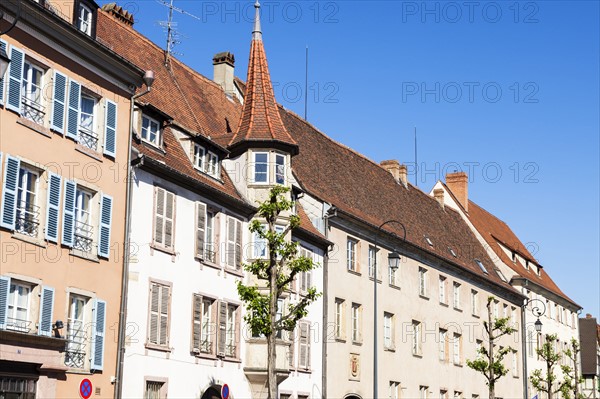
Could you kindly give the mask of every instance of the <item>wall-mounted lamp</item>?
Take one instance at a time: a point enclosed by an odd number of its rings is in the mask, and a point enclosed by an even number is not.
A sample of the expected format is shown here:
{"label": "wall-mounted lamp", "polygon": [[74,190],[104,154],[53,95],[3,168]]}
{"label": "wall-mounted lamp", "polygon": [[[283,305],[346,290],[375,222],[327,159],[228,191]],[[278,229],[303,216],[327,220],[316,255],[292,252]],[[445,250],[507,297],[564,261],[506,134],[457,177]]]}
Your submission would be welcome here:
{"label": "wall-mounted lamp", "polygon": [[56,320],[52,327],[53,327],[54,337],[57,338],[62,338],[61,332],[60,330],[64,328],[64,324],[63,321],[59,320]]}

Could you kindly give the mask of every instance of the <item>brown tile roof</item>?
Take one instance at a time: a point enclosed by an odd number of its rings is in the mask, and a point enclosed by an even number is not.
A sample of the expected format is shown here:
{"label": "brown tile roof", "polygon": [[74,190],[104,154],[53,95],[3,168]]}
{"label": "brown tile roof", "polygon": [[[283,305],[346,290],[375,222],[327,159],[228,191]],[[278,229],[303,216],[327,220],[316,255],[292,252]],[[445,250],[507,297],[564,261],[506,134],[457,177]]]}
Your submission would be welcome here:
{"label": "brown tile roof", "polygon": [[[497,284],[514,291],[508,283],[502,281],[492,268],[492,261],[458,212],[447,207],[443,210],[437,201],[410,184],[407,189],[395,181],[392,175],[377,164],[354,151],[334,141],[294,114],[281,108],[280,112],[284,123],[302,150],[292,161],[292,169],[302,187],[311,194],[336,206],[340,211],[354,216],[374,226],[378,226],[385,221],[393,219],[403,222],[407,231],[407,241],[413,245],[444,259]],[[488,268],[489,274],[484,274],[473,260],[480,259]],[[402,237],[401,227],[389,223],[389,231]],[[425,241],[425,237],[429,237],[435,246],[431,247]],[[449,248],[453,249],[457,255],[456,259],[451,253]]]}
{"label": "brown tile roof", "polygon": [[234,147],[240,144],[256,141],[260,142],[275,141],[290,146],[296,152],[296,143],[290,135],[281,120],[279,113],[272,86],[262,39],[253,39],[251,43],[250,57],[248,67],[247,84],[244,89],[245,93],[243,110],[240,119],[237,130],[229,142],[229,147]]}
{"label": "brown tile roof", "polygon": [[483,237],[491,248],[501,261],[512,269],[516,274],[533,282],[576,305],[567,295],[563,293],[560,289],[547,273],[544,268],[540,268],[540,275],[538,276],[531,268],[527,269],[520,261],[513,262],[511,258],[504,252],[498,242],[510,249],[516,250],[521,256],[537,265],[538,263],[519,239],[510,228],[507,224],[473,202],[469,200],[469,211],[467,215],[472,224]]}

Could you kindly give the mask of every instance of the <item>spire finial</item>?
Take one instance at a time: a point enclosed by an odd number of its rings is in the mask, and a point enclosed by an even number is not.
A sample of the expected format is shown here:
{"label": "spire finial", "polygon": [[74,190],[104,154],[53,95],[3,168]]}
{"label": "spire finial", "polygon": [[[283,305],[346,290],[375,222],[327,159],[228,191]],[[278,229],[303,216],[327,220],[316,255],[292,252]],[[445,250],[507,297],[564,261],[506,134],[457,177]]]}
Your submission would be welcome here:
{"label": "spire finial", "polygon": [[252,34],[253,32],[253,40],[262,40],[262,35],[260,19],[260,4],[258,0],[256,0],[255,4],[254,5],[256,11],[255,12],[254,28]]}

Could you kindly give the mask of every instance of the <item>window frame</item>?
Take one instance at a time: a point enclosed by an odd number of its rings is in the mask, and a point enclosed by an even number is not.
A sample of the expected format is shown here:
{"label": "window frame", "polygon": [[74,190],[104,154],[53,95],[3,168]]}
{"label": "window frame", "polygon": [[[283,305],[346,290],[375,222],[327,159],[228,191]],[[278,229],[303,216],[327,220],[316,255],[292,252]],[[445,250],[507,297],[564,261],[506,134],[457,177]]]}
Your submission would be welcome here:
{"label": "window frame", "polygon": [[[17,177],[18,178],[15,202],[15,233],[23,234],[34,238],[38,238],[40,233],[39,228],[41,222],[40,218],[41,208],[39,204],[40,190],[40,180],[43,172],[33,168],[21,161]],[[32,232],[28,232],[26,226],[19,226],[19,213],[32,216],[25,219],[30,219],[25,223],[31,223],[35,225]],[[29,189],[29,184],[30,175],[35,177],[34,188],[33,193]],[[26,198],[30,195],[34,196],[31,204],[26,204],[30,201]],[[25,201],[26,207],[21,207],[20,203]],[[26,176],[26,181],[22,180]],[[25,200],[21,197],[25,196]]]}
{"label": "window frame", "polygon": [[418,357],[422,356],[422,325],[420,321],[416,320],[412,320],[412,343],[411,347],[412,351],[412,355]]}
{"label": "window frame", "polygon": [[[162,136],[162,128],[161,123],[157,120],[146,114],[142,112],[141,120],[141,124],[140,135],[142,141],[147,143],[157,148],[162,148],[163,139]],[[149,138],[152,134],[151,129],[153,123],[157,126],[156,134],[156,138],[154,141]],[[144,120],[148,120],[148,127],[146,128],[147,136],[149,137],[144,137]]]}
{"label": "window frame", "polygon": [[446,276],[442,276],[440,274],[438,282],[439,296],[439,303],[444,305],[448,305],[447,284],[448,280]]}
{"label": "window frame", "polygon": [[345,300],[341,298],[335,298],[334,303],[335,304],[334,311],[334,335],[335,339],[340,340],[345,340]]}
{"label": "window frame", "polygon": [[[32,295],[36,285],[28,282],[14,279],[11,279],[8,289],[8,293],[6,307],[6,320],[5,329],[19,332],[30,333],[32,329],[27,326],[33,323],[32,306]],[[19,312],[19,308],[23,308],[23,306],[19,306],[18,302],[20,295],[16,295],[16,289],[14,292],[13,287],[27,289],[25,309],[25,319],[17,319],[17,313]],[[16,326],[17,322],[25,322],[23,326]],[[14,320],[12,328],[10,326],[9,319]],[[11,305],[12,307],[12,317],[10,317],[11,313]]]}
{"label": "window frame", "polygon": [[[46,108],[44,104],[44,96],[43,92],[45,88],[44,85],[45,75],[48,69],[42,66],[30,58],[26,56],[23,63],[23,74],[20,85],[21,85],[21,97],[20,99],[21,115],[25,118],[39,125],[44,126],[46,117]],[[25,107],[33,109],[32,113],[41,113],[41,119],[37,119],[33,117],[27,116],[27,112],[25,111]],[[34,71],[39,73],[39,84],[32,83],[32,75]],[[37,93],[37,98],[33,98],[27,93],[31,94],[31,88],[35,88]]]}
{"label": "window frame", "polygon": [[[94,211],[98,193],[83,185],[77,184],[75,190],[74,210],[73,219],[73,249],[86,253],[93,254],[95,246],[93,244],[96,238],[95,217]],[[87,197],[87,209],[83,208],[85,200],[82,199]],[[81,221],[85,213],[87,222]]]}
{"label": "window frame", "polygon": [[428,296],[428,276],[427,274],[428,270],[422,267],[419,267],[418,273],[419,279],[419,296],[427,298]]}
{"label": "window frame", "polygon": [[[172,312],[171,308],[172,302],[172,283],[154,279],[150,279],[149,286],[148,309],[147,307],[148,316],[145,348],[167,351],[171,350],[169,346],[171,336],[170,331],[170,327],[172,316]],[[157,319],[157,329],[156,342],[152,342],[151,332],[153,311],[152,308],[152,301],[153,287],[160,287],[158,302]],[[162,310],[162,300],[165,288],[168,288],[168,294],[166,316],[166,326],[165,330],[166,336],[164,345],[160,342],[162,337],[160,331],[161,318],[163,314]]]}
{"label": "window frame", "polygon": [[460,292],[461,288],[461,284],[457,282],[453,282],[453,308],[457,310],[462,310],[461,305],[461,298]]}
{"label": "window frame", "polygon": [[[72,369],[89,370],[91,364],[87,360],[90,354],[89,348],[86,348],[88,340],[86,337],[89,333],[87,326],[87,319],[91,317],[91,309],[89,309],[92,298],[88,296],[77,293],[69,292],[68,297],[67,328],[67,333],[65,337],[68,340],[65,351],[65,365]],[[67,356],[69,352],[74,352],[79,356],[84,355],[82,367],[73,366],[67,364],[68,361]],[[75,319],[73,314],[75,301],[79,301],[82,303],[81,320]],[[76,340],[72,339],[73,329],[77,327],[71,327],[71,323],[75,324],[76,321],[82,324],[76,331],[76,333],[80,333],[84,335]],[[78,344],[80,349],[82,345],[85,350],[77,350],[77,346]]]}
{"label": "window frame", "polygon": [[352,303],[351,310],[351,336],[352,342],[357,343],[362,342],[362,305],[357,303]]}
{"label": "window frame", "polygon": [[394,329],[394,314],[389,312],[384,312],[383,335],[384,335],[383,340],[385,350],[391,350],[391,351],[395,350]]}
{"label": "window frame", "polygon": [[[268,151],[252,151],[252,166],[253,164],[252,173],[252,184],[263,184],[268,185],[270,182],[269,153]],[[257,165],[265,165],[265,171],[258,172]],[[257,161],[257,156],[264,156],[266,157],[265,161]],[[257,175],[265,175],[264,180],[257,180]]]}
{"label": "window frame", "polygon": [[[84,147],[97,152],[100,142],[100,136],[98,126],[98,109],[101,99],[96,96],[82,86],[80,96],[80,103],[77,127],[77,143]],[[83,127],[82,120],[84,114],[83,107],[84,100],[92,100],[91,128]],[[85,113],[86,116],[91,114]],[[91,138],[87,138],[88,135]]]}
{"label": "window frame", "polygon": [[358,245],[359,241],[351,237],[347,237],[346,250],[346,265],[349,272],[359,273],[358,266]]}

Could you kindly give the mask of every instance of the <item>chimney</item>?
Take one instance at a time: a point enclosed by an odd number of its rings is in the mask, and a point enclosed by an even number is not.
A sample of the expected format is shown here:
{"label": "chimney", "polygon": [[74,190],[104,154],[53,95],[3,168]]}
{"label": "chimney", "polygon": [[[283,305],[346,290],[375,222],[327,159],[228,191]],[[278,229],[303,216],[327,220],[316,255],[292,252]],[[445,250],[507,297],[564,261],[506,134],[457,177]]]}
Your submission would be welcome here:
{"label": "chimney", "polygon": [[446,175],[446,184],[452,193],[457,199],[461,206],[468,212],[468,175],[464,172],[454,172]]}
{"label": "chimney", "polygon": [[234,83],[234,68],[235,58],[233,54],[229,52],[223,52],[216,54],[213,58],[214,73],[213,80],[220,85],[227,95],[233,96],[235,92]]}
{"label": "chimney", "polygon": [[444,209],[444,190],[440,188],[436,189],[435,189],[433,193],[435,198],[443,209]]}
{"label": "chimney", "polygon": [[587,313],[586,316],[587,319],[591,319],[592,317],[593,316],[589,313]]}
{"label": "chimney", "polygon": [[402,164],[402,165],[396,160],[387,160],[381,162],[380,165],[382,167],[389,172],[390,172],[396,181],[406,187],[407,185],[407,170],[406,165]]}
{"label": "chimney", "polygon": [[102,6],[102,10],[108,13],[118,20],[122,23],[129,26],[133,26],[134,22],[134,18],[133,14],[126,10],[122,7],[113,2],[114,3],[108,3]]}

